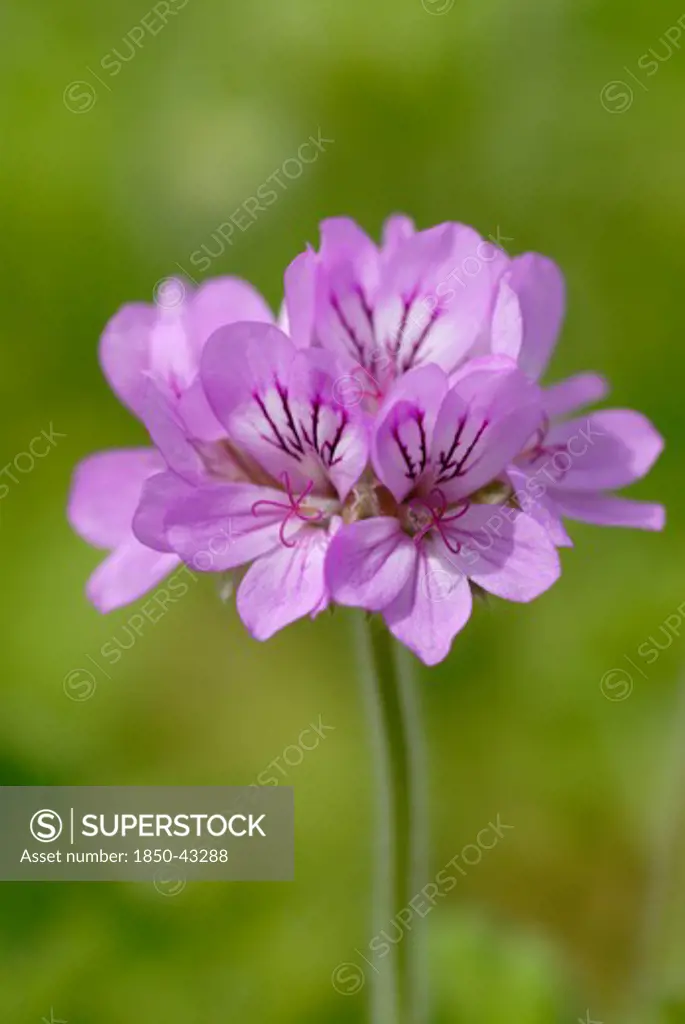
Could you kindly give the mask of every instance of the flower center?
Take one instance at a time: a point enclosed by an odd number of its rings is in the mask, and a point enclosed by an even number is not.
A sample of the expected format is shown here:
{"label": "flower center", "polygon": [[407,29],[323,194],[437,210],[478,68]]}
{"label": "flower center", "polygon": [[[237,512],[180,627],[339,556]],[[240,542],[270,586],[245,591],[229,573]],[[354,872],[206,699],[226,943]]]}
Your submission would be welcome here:
{"label": "flower center", "polygon": [[[447,525],[463,517],[471,504],[467,501],[461,502],[452,509],[448,510],[447,500],[442,490],[434,488],[426,498],[416,496],[402,508],[400,518],[403,525],[412,536],[416,547],[435,528],[448,550],[455,554],[459,554],[461,550],[461,542],[452,538],[446,529]],[[452,514],[448,515],[449,510]]]}
{"label": "flower center", "polygon": [[395,516],[399,513],[397,503],[390,491],[377,480],[372,478],[358,482],[346,500],[342,512],[343,523],[348,524],[378,516]]}

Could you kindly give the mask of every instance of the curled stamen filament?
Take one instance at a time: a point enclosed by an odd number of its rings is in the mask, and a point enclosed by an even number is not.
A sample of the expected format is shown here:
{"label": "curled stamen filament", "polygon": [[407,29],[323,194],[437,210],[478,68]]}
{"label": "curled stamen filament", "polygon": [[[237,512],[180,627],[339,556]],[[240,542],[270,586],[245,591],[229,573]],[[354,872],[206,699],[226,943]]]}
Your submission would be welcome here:
{"label": "curled stamen filament", "polygon": [[311,479],[299,497],[295,497],[288,473],[284,472],[281,476],[288,496],[288,503],[262,499],[254,503],[251,510],[253,515],[259,515],[260,506],[279,509],[287,512],[279,528],[279,539],[286,548],[292,548],[296,546],[295,541],[288,540],[285,533],[286,528],[293,516],[303,522],[308,522],[312,523],[321,521],[324,517],[324,512],[320,510],[306,510],[314,514],[306,514],[302,508],[302,504],[312,491],[314,485]]}
{"label": "curled stamen filament", "polygon": [[434,528],[438,531],[444,544],[450,552],[458,555],[461,551],[462,545],[460,541],[454,541],[454,547],[444,526],[463,517],[470,507],[470,503],[466,501],[454,514],[446,516],[447,508],[447,501],[445,495],[438,487],[429,493],[428,500],[417,498],[412,501],[411,505],[417,505],[423,510],[429,513],[430,519],[414,537],[414,543],[418,546],[425,536]]}

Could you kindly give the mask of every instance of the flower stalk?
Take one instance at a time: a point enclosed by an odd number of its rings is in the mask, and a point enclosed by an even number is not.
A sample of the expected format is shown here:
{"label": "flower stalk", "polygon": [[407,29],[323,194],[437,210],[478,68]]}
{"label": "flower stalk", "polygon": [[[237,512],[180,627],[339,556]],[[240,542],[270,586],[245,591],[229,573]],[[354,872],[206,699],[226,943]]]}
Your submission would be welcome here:
{"label": "flower stalk", "polygon": [[658,781],[657,792],[652,796],[653,820],[650,830],[653,845],[648,858],[648,872],[644,905],[637,932],[637,947],[625,1004],[621,1009],[626,1020],[632,1024],[659,1020],[661,1000],[667,995],[663,986],[667,976],[664,966],[675,931],[673,913],[679,882],[678,855],[685,818],[682,807],[682,793],[685,776],[685,673],[681,673],[672,710],[672,735],[666,747],[661,775]]}
{"label": "flower stalk", "polygon": [[394,640],[381,620],[357,617],[357,644],[364,677],[367,709],[375,761],[376,789],[376,836],[373,927],[375,935],[401,930],[401,938],[389,944],[391,950],[379,966],[372,965],[374,972],[371,1000],[371,1019],[374,1024],[425,1024],[427,1012],[426,958],[423,949],[423,930],[416,925],[405,931],[402,922],[401,912],[411,911],[410,902],[420,891],[427,878],[427,816],[425,808],[425,761],[419,709],[410,657]]}

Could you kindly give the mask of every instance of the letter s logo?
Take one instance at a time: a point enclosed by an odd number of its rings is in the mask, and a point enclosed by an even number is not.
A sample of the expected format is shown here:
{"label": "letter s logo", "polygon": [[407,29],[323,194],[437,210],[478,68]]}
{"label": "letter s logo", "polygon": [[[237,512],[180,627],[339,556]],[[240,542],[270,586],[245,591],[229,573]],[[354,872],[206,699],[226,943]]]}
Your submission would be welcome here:
{"label": "letter s logo", "polygon": [[63,824],[59,814],[51,810],[45,809],[35,813],[32,818],[30,824],[30,831],[34,838],[40,842],[53,842],[61,835]]}

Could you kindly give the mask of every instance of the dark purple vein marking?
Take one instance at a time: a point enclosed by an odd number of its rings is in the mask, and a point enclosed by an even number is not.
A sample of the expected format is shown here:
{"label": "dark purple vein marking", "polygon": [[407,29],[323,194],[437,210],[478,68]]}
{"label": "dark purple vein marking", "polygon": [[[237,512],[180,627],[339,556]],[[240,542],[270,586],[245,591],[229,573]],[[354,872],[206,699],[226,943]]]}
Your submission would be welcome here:
{"label": "dark purple vein marking", "polygon": [[339,425],[332,441],[326,441],[323,445],[321,451],[321,456],[327,466],[331,468],[342,460],[342,456],[334,457],[348,422],[347,415],[343,412]]}
{"label": "dark purple vein marking", "polygon": [[301,454],[297,451],[293,451],[275,423],[264,402],[260,395],[255,391],[252,396],[257,403],[274,436],[270,437],[264,434],[260,435],[263,439],[296,460],[301,462]]}
{"label": "dark purple vein marking", "polygon": [[[462,457],[456,463],[452,461],[451,456],[443,462],[443,454],[439,459],[441,468],[436,483],[443,483],[463,475],[469,470],[473,469],[479,460],[478,459],[468,468],[466,464],[481,438],[484,432],[489,425],[489,420],[485,419]],[[463,428],[463,420],[458,428],[458,435],[455,439],[449,453],[453,454],[458,444],[458,437],[461,433]]]}
{"label": "dark purple vein marking", "polygon": [[401,439],[399,431],[399,425],[395,425],[391,431],[391,435],[397,444],[407,469],[405,476],[412,481],[417,480],[426,467],[427,461],[427,442],[425,428],[425,413],[421,410],[416,410],[413,419],[419,429],[419,438],[420,452],[418,466],[410,453],[409,446]]}
{"label": "dark purple vein marking", "polygon": [[403,310],[395,339],[388,346],[389,354],[396,360],[401,348],[404,339],[404,335],[409,318],[409,313],[417,295],[413,291],[409,298],[402,298]]}
{"label": "dark purple vein marking", "polygon": [[365,368],[365,350],[363,342],[359,339],[355,331],[347,320],[340,306],[337,296],[331,293],[330,298],[330,302],[344,330],[352,344],[354,350],[354,354],[358,359],[361,365]]}
{"label": "dark purple vein marking", "polygon": [[405,359],[402,368],[404,372],[408,371],[413,366],[420,351],[426,342],[431,331],[440,314],[438,310],[433,310],[430,316],[429,321],[424,328],[419,336],[414,342],[408,355]]}
{"label": "dark purple vein marking", "polygon": [[292,442],[300,453],[304,455],[304,449],[290,407],[287,389],[280,384],[280,382],[276,381],[276,387],[290,431],[292,435]]}

